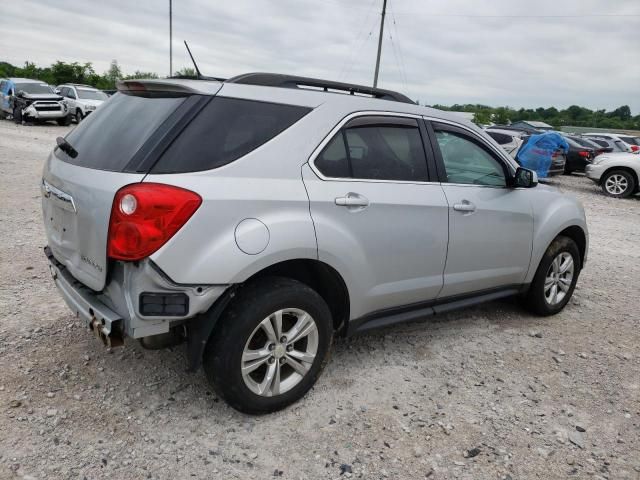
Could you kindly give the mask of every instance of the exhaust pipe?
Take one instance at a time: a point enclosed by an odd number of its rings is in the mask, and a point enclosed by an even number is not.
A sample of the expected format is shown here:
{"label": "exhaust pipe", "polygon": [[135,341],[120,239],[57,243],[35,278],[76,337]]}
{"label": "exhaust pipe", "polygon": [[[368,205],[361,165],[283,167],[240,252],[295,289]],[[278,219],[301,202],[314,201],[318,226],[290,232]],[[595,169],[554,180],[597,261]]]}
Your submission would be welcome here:
{"label": "exhaust pipe", "polygon": [[113,323],[111,325],[111,331],[109,332],[104,329],[102,323],[94,316],[90,322],[90,328],[98,338],[102,341],[104,345],[110,348],[121,346],[124,344],[124,340],[121,328]]}

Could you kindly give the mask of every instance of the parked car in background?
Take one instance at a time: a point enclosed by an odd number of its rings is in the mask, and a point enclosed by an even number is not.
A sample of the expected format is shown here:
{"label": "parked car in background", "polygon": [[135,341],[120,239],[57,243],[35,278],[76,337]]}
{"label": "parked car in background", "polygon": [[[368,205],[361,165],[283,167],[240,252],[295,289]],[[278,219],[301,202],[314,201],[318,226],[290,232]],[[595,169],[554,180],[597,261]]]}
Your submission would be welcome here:
{"label": "parked car in background", "polygon": [[[552,154],[551,163],[548,171],[547,176],[550,177],[563,174],[565,171],[565,167],[567,159],[567,155],[563,150],[559,148]],[[520,146],[519,151],[525,146],[531,137],[532,136],[527,134],[522,137],[522,145]],[[520,163],[516,152],[515,160]]]}
{"label": "parked car in background", "polygon": [[104,92],[91,86],[79,84],[64,84],[58,86],[56,90],[65,100],[69,111],[73,116],[76,122],[79,123],[89,114],[96,110],[108,97]]}
{"label": "parked car in background", "polygon": [[609,133],[586,133],[582,135],[585,137],[591,138],[593,137],[622,142],[627,152],[633,152],[640,151],[640,142],[637,138],[630,135],[623,134]]}
{"label": "parked car in background", "polygon": [[635,153],[619,153],[603,154],[595,158],[591,164],[586,167],[586,176],[600,186],[605,194],[612,197],[621,198],[628,197],[640,191],[640,152]]}
{"label": "parked car in background", "polygon": [[599,155],[603,153],[609,153],[613,151],[613,148],[606,143],[603,145],[596,143],[593,138],[582,137],[577,135],[569,135],[569,137],[580,145],[584,147],[589,148],[594,150],[595,156]]}
{"label": "parked car in background", "polygon": [[10,114],[16,123],[35,121],[55,120],[59,125],[69,125],[71,121],[67,108],[60,96],[54,92],[53,88],[44,82],[37,80],[22,78],[8,78],[0,81],[1,107],[0,114],[3,118]]}
{"label": "parked car in background", "polygon": [[575,198],[537,182],[536,172],[522,168],[482,130],[454,114],[417,105],[401,93],[323,80],[263,73],[242,75],[225,81],[164,79],[119,82],[120,92],[57,143],[43,166],[42,207],[48,246],[45,250],[55,284],[68,305],[104,340],[114,345],[125,335],[138,339],[160,335],[186,338],[188,360],[192,371],[201,364],[214,388],[232,407],[251,414],[279,410],[301,398],[315,383],[327,361],[334,336],[355,334],[503,297],[521,294],[528,309],[540,315],[556,315],[569,302],[587,257],[588,233],[584,209]]}
{"label": "parked car in background", "polygon": [[486,129],[486,133],[498,143],[508,154],[515,158],[518,150],[523,142],[522,136],[526,135],[522,132],[513,130],[490,128]]}
{"label": "parked car in background", "polygon": [[615,153],[626,152],[628,151],[623,141],[617,140],[607,139],[600,137],[580,137],[590,141],[608,150],[604,153]]}
{"label": "parked car in background", "polygon": [[564,135],[566,140],[569,145],[569,150],[567,153],[564,173],[568,175],[575,171],[584,172],[586,167],[596,156],[596,149],[593,147],[588,147],[581,144],[579,137]]}

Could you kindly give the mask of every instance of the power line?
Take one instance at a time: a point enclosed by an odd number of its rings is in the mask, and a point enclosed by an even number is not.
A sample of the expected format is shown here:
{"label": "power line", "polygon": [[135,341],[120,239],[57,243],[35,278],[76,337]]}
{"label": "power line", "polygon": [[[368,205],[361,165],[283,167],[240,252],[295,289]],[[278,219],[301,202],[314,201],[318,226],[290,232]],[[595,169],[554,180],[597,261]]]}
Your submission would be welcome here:
{"label": "power line", "polygon": [[[373,10],[373,7],[377,0],[372,0],[369,6],[364,22],[361,23],[361,27],[357,34],[353,43],[357,48],[355,49],[351,49],[351,53],[345,60],[345,61],[340,69],[340,72],[338,78],[342,79],[344,72],[345,74],[345,79],[348,72],[344,70],[351,70],[350,65],[352,65],[356,53],[360,51],[362,47],[368,38],[365,36],[362,43],[358,43],[360,37],[366,30],[367,23]],[[368,36],[370,37],[373,31],[372,29]]]}

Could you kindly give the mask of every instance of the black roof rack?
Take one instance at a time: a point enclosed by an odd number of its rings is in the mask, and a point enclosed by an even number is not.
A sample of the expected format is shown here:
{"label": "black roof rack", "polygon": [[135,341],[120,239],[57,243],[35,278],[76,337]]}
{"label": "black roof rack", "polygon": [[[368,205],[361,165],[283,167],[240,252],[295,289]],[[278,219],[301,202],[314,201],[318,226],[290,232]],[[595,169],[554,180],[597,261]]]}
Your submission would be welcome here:
{"label": "black roof rack", "polygon": [[261,73],[258,72],[239,75],[227,80],[226,83],[233,83],[286,88],[301,88],[322,89],[323,91],[342,92],[353,95],[357,94],[370,96],[374,98],[414,104],[413,100],[402,94],[394,91],[353,84],[331,81],[312,78],[269,73]]}

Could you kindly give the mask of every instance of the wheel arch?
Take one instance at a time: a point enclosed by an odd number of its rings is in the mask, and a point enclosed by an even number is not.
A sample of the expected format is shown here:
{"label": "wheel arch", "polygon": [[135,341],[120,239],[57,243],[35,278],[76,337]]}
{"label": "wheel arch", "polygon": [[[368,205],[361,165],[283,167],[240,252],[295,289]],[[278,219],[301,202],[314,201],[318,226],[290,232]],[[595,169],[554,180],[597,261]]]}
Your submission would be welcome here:
{"label": "wheel arch", "polygon": [[560,236],[564,236],[572,239],[577,245],[580,252],[580,268],[582,268],[584,264],[586,258],[587,242],[587,238],[585,233],[583,229],[577,225],[573,225],[564,229],[555,236],[554,240]]}
{"label": "wheel arch", "polygon": [[218,322],[233,300],[239,288],[257,279],[272,276],[290,278],[305,284],[317,292],[326,302],[332,315],[334,329],[341,334],[346,333],[350,311],[350,298],[348,289],[344,280],[337,270],[326,263],[314,259],[298,258],[278,262],[257,271],[240,283],[231,285],[206,313],[195,317],[187,323],[187,358],[189,371],[194,371],[198,369],[202,362],[203,355],[206,345]]}
{"label": "wheel arch", "polygon": [[277,276],[291,278],[305,284],[314,290],[325,300],[332,314],[335,331],[342,331],[348,322],[350,307],[350,297],[345,281],[336,269],[324,262],[312,259],[293,259],[279,262],[269,266],[257,272],[247,279],[245,283],[255,279],[270,276]]}

